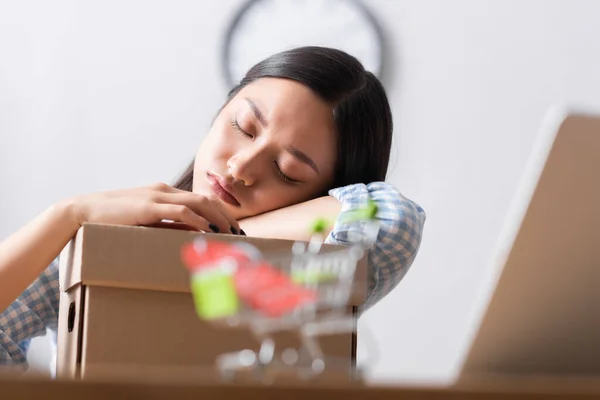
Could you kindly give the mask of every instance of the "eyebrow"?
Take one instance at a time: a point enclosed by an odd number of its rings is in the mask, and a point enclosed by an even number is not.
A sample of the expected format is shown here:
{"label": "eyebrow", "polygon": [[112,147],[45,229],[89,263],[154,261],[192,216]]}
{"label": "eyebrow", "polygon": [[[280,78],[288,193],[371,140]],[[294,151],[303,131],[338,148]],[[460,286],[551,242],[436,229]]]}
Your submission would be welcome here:
{"label": "eyebrow", "polygon": [[286,151],[293,155],[295,157],[299,160],[310,166],[317,174],[319,174],[319,170],[315,162],[308,156],[304,153],[294,147],[290,146],[286,148]]}
{"label": "eyebrow", "polygon": [[251,99],[247,98],[245,98],[245,99],[256,117],[262,126],[267,127],[268,123],[263,113]]}

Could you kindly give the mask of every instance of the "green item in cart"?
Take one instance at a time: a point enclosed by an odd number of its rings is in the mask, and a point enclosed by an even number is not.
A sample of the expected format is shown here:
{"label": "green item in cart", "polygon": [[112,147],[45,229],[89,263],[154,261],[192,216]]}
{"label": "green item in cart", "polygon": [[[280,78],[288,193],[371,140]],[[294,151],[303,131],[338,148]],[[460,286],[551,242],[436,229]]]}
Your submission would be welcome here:
{"label": "green item in cart", "polygon": [[320,234],[324,233],[327,228],[327,227],[331,225],[329,221],[327,219],[323,218],[317,218],[312,224],[310,228],[310,232],[313,234]]}
{"label": "green item in cart", "polygon": [[378,212],[378,206],[373,200],[369,199],[366,206],[355,210],[350,211],[344,214],[343,220],[347,223],[350,222],[371,220],[375,219]]}
{"label": "green item in cart", "polygon": [[213,271],[204,271],[201,273],[193,274],[191,278],[191,288],[193,295],[196,312],[201,319],[215,319],[222,318],[234,315],[239,312],[240,305],[238,296],[235,287],[233,276],[220,270]]}

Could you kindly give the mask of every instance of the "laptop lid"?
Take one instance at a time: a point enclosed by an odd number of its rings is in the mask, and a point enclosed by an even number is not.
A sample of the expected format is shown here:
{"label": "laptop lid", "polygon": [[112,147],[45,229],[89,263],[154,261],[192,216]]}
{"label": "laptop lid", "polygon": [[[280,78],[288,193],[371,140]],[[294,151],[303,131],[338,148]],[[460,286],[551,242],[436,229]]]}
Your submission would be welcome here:
{"label": "laptop lid", "polygon": [[460,372],[462,378],[475,375],[500,374],[600,374],[600,115],[552,109],[546,117],[499,238],[487,281],[483,285],[476,312],[474,335]]}

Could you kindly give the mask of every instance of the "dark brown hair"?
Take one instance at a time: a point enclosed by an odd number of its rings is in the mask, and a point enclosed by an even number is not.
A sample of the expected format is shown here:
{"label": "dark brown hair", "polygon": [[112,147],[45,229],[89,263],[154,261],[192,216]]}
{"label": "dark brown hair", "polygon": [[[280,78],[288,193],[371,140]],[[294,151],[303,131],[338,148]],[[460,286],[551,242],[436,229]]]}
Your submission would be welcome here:
{"label": "dark brown hair", "polygon": [[[340,50],[329,48],[311,46],[297,48],[275,54],[253,66],[239,84],[230,91],[225,105],[245,86],[259,79],[269,77],[288,79],[296,81],[308,87],[324,100],[332,104],[337,135],[338,151],[332,188],[358,183],[367,183],[385,180],[390,154],[393,128],[391,111],[385,91],[379,80],[371,73],[365,70],[362,64],[354,57]],[[194,163],[193,161],[174,185],[178,189],[192,191]]]}

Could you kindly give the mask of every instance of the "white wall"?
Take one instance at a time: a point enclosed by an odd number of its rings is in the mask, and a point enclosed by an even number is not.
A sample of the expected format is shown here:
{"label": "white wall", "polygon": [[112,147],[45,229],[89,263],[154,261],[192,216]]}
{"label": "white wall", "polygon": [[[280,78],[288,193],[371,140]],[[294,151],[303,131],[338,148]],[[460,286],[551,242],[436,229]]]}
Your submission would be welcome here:
{"label": "white wall", "polygon": [[[600,15],[600,3],[592,0],[453,0],[367,0],[384,25],[389,41],[388,88],[396,123],[394,161],[389,180],[426,209],[428,217],[422,249],[414,267],[396,291],[363,317],[361,325],[371,327],[383,352],[371,375],[378,380],[445,382],[453,377],[468,340],[470,315],[496,238],[545,111],[553,103],[600,107],[600,80],[595,73],[600,67],[600,27],[595,16]],[[51,202],[76,193],[131,186],[161,180],[170,181],[189,160],[226,92],[216,59],[225,22],[240,1],[199,2],[117,1],[91,2],[61,1],[14,2],[1,0],[0,13],[0,238],[5,237]],[[33,351],[36,365],[47,360],[46,342],[38,341]]]}

